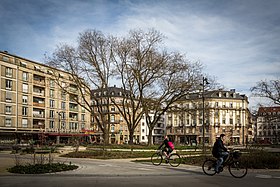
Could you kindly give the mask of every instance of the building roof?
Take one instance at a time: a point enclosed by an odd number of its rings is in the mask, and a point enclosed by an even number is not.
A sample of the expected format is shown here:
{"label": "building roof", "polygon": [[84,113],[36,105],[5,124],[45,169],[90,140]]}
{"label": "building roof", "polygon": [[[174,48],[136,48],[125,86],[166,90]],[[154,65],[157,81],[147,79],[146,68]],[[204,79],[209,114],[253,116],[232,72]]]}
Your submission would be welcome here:
{"label": "building roof", "polygon": [[[212,99],[210,98],[217,99],[231,99],[244,100],[248,101],[248,97],[244,94],[240,94],[234,91],[236,90],[233,89],[229,91],[223,90],[219,90],[205,91],[204,94],[204,98],[207,99]],[[182,100],[189,99],[198,99],[202,98],[202,92],[195,92],[197,93],[192,93],[188,96],[184,98],[180,99]]]}
{"label": "building roof", "polygon": [[271,114],[271,115],[275,114],[274,115],[278,114],[279,116],[280,112],[280,106],[275,106],[273,107],[260,107],[258,110],[258,115],[267,114]]}
{"label": "building roof", "polygon": [[120,96],[118,97],[122,97],[126,94],[124,94],[125,92],[128,93],[128,91],[126,91],[122,88],[116,87],[115,85],[112,87],[105,88],[101,88],[93,90],[92,91],[92,95],[95,95],[97,97],[101,97],[108,96],[107,94],[108,94],[109,91],[109,96],[111,96],[116,97]]}

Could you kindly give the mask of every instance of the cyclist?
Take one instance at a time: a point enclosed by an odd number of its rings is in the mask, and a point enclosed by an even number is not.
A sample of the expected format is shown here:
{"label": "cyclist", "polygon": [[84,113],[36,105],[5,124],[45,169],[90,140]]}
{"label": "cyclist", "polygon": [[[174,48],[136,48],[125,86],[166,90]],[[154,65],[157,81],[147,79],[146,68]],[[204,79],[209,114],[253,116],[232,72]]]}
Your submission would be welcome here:
{"label": "cyclist", "polygon": [[219,172],[219,168],[222,164],[227,158],[229,154],[228,150],[227,149],[224,145],[225,138],[226,138],[225,134],[221,134],[219,138],[217,138],[216,142],[214,144],[212,151],[213,156],[216,158],[217,158],[216,167],[215,165],[215,170],[218,174]]}
{"label": "cyclist", "polygon": [[165,136],[165,138],[163,142],[159,147],[158,150],[159,150],[164,146],[163,150],[162,148],[164,155],[167,157],[165,158],[169,158],[170,153],[174,150],[174,146],[171,140],[170,141],[168,136]]}

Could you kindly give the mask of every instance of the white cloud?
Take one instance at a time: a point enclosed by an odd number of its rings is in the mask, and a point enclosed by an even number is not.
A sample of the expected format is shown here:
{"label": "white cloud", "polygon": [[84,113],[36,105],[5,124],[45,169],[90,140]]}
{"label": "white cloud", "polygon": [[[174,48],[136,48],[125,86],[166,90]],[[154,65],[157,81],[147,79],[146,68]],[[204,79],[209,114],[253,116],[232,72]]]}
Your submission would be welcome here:
{"label": "white cloud", "polygon": [[[38,1],[34,4],[24,5],[24,9],[20,9],[24,0],[16,2],[15,7],[4,1],[6,9],[0,8],[0,18],[9,17],[9,23],[4,19],[0,19],[0,24],[5,26],[0,30],[1,36],[10,41],[0,40],[0,45],[4,46],[3,50],[11,50],[18,55],[35,60],[41,61],[45,52],[51,53],[59,43],[65,43],[75,44],[79,33],[89,28],[99,30],[107,34],[124,35],[131,29],[139,28],[144,29],[155,28],[166,36],[165,44],[169,49],[185,53],[190,60],[199,60],[206,65],[206,73],[217,77],[219,82],[229,88],[234,88],[238,91],[249,94],[248,90],[257,82],[264,79],[271,79],[280,74],[280,28],[279,23],[280,15],[279,11],[280,3],[272,0],[268,2],[260,1],[217,1],[214,7],[212,2],[204,1],[133,1],[128,0],[119,2],[98,0],[92,1],[56,1],[52,0]],[[44,1],[44,6],[39,5]],[[12,7],[9,11],[7,7]],[[13,11],[16,7],[17,11]]]}

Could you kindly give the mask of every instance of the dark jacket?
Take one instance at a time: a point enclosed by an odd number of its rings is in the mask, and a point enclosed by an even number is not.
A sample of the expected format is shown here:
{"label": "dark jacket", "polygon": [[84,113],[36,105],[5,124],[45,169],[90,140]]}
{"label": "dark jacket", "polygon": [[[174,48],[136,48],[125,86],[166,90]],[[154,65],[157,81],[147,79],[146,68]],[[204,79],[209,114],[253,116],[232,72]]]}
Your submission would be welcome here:
{"label": "dark jacket", "polygon": [[220,153],[228,151],[227,150],[227,149],[224,145],[222,140],[220,139],[222,138],[218,138],[214,144],[212,151],[213,156],[216,157],[220,157]]}
{"label": "dark jacket", "polygon": [[161,148],[164,144],[165,148],[167,148],[165,147],[169,148],[168,141],[168,139],[164,139],[163,143],[160,145],[158,149],[162,149]]}

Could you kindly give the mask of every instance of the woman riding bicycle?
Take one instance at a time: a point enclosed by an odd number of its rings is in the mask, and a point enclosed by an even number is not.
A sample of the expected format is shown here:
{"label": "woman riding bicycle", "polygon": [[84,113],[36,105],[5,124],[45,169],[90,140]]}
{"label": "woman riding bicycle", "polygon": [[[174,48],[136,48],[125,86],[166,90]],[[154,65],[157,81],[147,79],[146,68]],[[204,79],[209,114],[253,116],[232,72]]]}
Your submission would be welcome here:
{"label": "woman riding bicycle", "polygon": [[216,142],[214,144],[212,151],[213,156],[218,159],[217,160],[215,170],[218,174],[219,172],[219,168],[222,164],[227,158],[229,154],[228,150],[227,149],[224,145],[225,137],[226,137],[225,134],[221,134],[219,138],[217,138]]}
{"label": "woman riding bicycle", "polygon": [[159,147],[158,150],[159,150],[164,146],[163,150],[162,148],[164,155],[167,157],[165,158],[169,158],[170,153],[174,150],[174,146],[172,142],[167,135],[166,137],[165,135],[165,138],[163,142]]}

